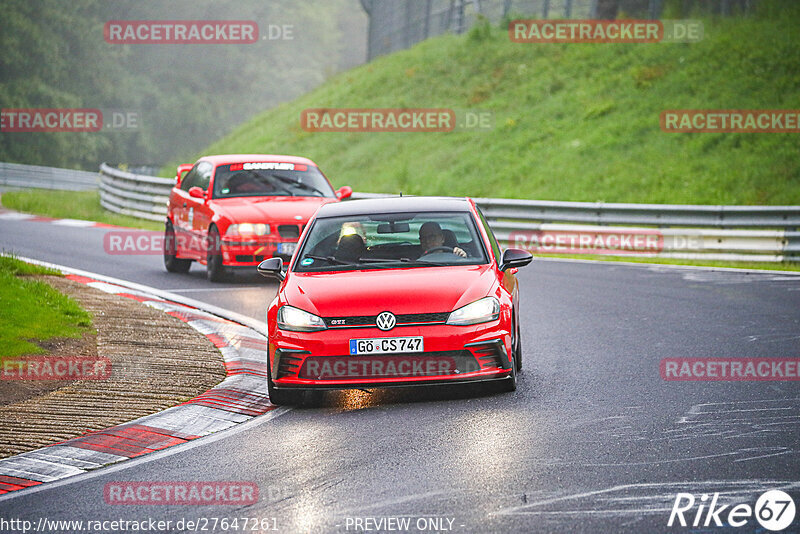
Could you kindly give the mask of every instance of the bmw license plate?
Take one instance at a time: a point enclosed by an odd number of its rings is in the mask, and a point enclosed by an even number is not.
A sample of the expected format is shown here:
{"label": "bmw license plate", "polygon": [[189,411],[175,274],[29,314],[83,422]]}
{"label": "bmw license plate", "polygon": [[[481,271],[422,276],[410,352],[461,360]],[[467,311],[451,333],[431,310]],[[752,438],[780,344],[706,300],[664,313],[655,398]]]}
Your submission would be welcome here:
{"label": "bmw license plate", "polygon": [[286,243],[278,243],[277,248],[277,253],[287,255],[293,255],[297,247],[297,243],[293,242],[288,242]]}
{"label": "bmw license plate", "polygon": [[423,352],[423,337],[418,336],[414,337],[381,338],[365,339],[350,339],[350,355],[380,354],[391,353],[406,353]]}

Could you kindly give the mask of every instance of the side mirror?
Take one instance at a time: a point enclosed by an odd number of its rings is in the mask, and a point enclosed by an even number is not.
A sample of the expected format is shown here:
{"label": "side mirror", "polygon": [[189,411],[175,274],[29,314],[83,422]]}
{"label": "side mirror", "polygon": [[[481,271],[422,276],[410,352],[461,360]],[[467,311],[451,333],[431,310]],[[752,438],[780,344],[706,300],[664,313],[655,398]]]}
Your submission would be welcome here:
{"label": "side mirror", "polygon": [[515,249],[511,248],[504,251],[501,261],[500,270],[504,271],[510,268],[515,268],[522,267],[529,264],[532,261],[533,257],[529,252],[519,249]]}
{"label": "side mirror", "polygon": [[283,259],[279,257],[274,257],[262,261],[257,267],[257,270],[259,274],[265,277],[272,277],[277,278],[282,281],[285,277],[283,270]]}
{"label": "side mirror", "polygon": [[177,167],[176,176],[176,181],[179,186],[183,178],[183,174],[191,170],[193,166],[192,164],[182,164]]}
{"label": "side mirror", "polygon": [[198,186],[194,186],[189,189],[188,194],[192,197],[196,198],[205,199],[205,191],[199,187]]}
{"label": "side mirror", "polygon": [[352,196],[353,191],[352,187],[348,186],[343,186],[336,191],[336,195],[339,200],[342,200],[348,198]]}

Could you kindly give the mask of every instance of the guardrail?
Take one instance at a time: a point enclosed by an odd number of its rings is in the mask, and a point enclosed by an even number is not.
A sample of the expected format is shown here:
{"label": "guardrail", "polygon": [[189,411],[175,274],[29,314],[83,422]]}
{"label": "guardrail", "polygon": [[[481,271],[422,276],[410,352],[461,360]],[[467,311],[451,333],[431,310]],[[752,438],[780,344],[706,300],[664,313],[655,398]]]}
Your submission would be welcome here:
{"label": "guardrail", "polygon": [[[800,206],[722,206],[598,203],[475,198],[499,241],[507,245],[526,248],[538,254],[560,253],[738,261],[800,261]],[[175,179],[139,175],[101,164],[98,184],[102,206],[111,211],[154,221],[163,221],[166,215],[168,198]],[[51,188],[72,189],[78,181],[76,173],[97,178],[95,174],[41,167],[0,164],[0,184],[6,179],[5,170],[14,167],[15,181],[21,187],[41,187],[33,184],[51,184]],[[388,197],[393,195],[354,192],[353,199]],[[71,178],[55,184],[68,174]]]}
{"label": "guardrail", "polygon": [[113,212],[149,220],[161,222],[165,220],[167,211],[167,204],[170,192],[175,183],[175,179],[148,176],[135,174],[113,168],[104,163],[100,167],[100,203],[106,209]]}
{"label": "guardrail", "polygon": [[97,189],[99,181],[97,173],[76,170],[8,163],[0,163],[0,185],[12,188],[33,188],[80,191]]}

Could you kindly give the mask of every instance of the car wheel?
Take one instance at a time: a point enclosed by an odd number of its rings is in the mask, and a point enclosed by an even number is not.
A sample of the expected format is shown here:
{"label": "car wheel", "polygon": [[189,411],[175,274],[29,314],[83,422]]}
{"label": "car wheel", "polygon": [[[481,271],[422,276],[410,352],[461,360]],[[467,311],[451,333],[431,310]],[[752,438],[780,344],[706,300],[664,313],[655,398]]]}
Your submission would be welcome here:
{"label": "car wheel", "polygon": [[505,392],[514,392],[517,388],[517,371],[518,367],[516,351],[515,348],[518,342],[518,337],[516,334],[512,340],[512,360],[510,368],[512,373],[507,378],[502,380],[500,384],[500,391]]}
{"label": "car wheel", "polygon": [[517,323],[516,330],[516,343],[514,352],[514,356],[516,367],[517,372],[520,372],[522,369],[522,342],[520,330],[519,323]]}
{"label": "car wheel", "polygon": [[174,273],[185,273],[189,271],[192,260],[188,259],[183,259],[177,258],[177,245],[174,228],[171,221],[167,220],[165,224],[164,245],[164,264],[167,271]]}
{"label": "car wheel", "polygon": [[209,230],[208,234],[207,257],[207,280],[214,282],[219,282],[224,281],[227,277],[227,272],[223,264],[223,259],[221,249],[221,241],[219,232],[214,225]]}

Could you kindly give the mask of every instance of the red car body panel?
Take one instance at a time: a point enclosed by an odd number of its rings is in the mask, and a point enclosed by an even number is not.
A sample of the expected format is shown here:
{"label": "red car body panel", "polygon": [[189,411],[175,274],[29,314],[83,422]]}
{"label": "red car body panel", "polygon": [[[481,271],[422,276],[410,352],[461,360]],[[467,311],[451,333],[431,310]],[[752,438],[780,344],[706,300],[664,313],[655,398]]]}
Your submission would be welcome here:
{"label": "red car body panel", "polygon": [[[340,201],[337,197],[259,196],[220,198],[198,198],[181,189],[179,181],[170,193],[167,218],[171,221],[178,236],[176,243],[176,258],[191,259],[205,265],[207,258],[207,241],[209,229],[214,224],[222,237],[221,251],[224,265],[230,267],[251,267],[257,265],[261,260],[278,255],[278,243],[296,243],[303,228],[313,214],[321,205]],[[304,157],[255,154],[205,156],[195,163],[207,162],[214,166],[207,192],[213,191],[215,174],[218,166],[238,163],[259,162],[293,163],[318,168],[314,162]],[[265,223],[270,225],[270,233],[263,236],[225,237],[229,225],[242,223]],[[279,226],[294,226],[297,232],[290,237],[282,237],[279,232]],[[179,172],[180,181],[187,175]],[[291,255],[283,254],[287,259]]]}
{"label": "red car body panel", "polygon": [[[457,265],[384,269],[344,270],[320,272],[293,272],[293,263],[267,311],[270,378],[276,389],[339,388],[401,385],[503,379],[511,375],[514,362],[512,354],[513,331],[516,325],[512,317],[518,317],[518,284],[515,267],[501,272],[491,249],[489,238],[481,224],[474,203],[468,199],[467,204],[483,240],[489,263],[481,265]],[[403,337],[422,336],[424,340],[424,354],[465,351],[474,358],[477,368],[464,372],[395,377],[370,377],[358,376],[334,379],[310,379],[302,375],[306,360],[330,358],[332,362],[349,358],[350,339]],[[290,305],[323,318],[362,316],[374,316],[387,310],[395,314],[436,314],[443,315],[487,296],[495,296],[501,305],[498,320],[467,326],[446,325],[442,320],[435,324],[398,325],[389,331],[380,330],[376,325],[353,327],[334,327],[312,332],[287,331],[277,327],[277,312],[283,305]],[[481,362],[480,358],[487,354],[487,347],[499,347],[496,358]],[[284,354],[289,355],[293,363],[289,366],[281,362]],[[292,261],[298,261],[297,253]]]}

